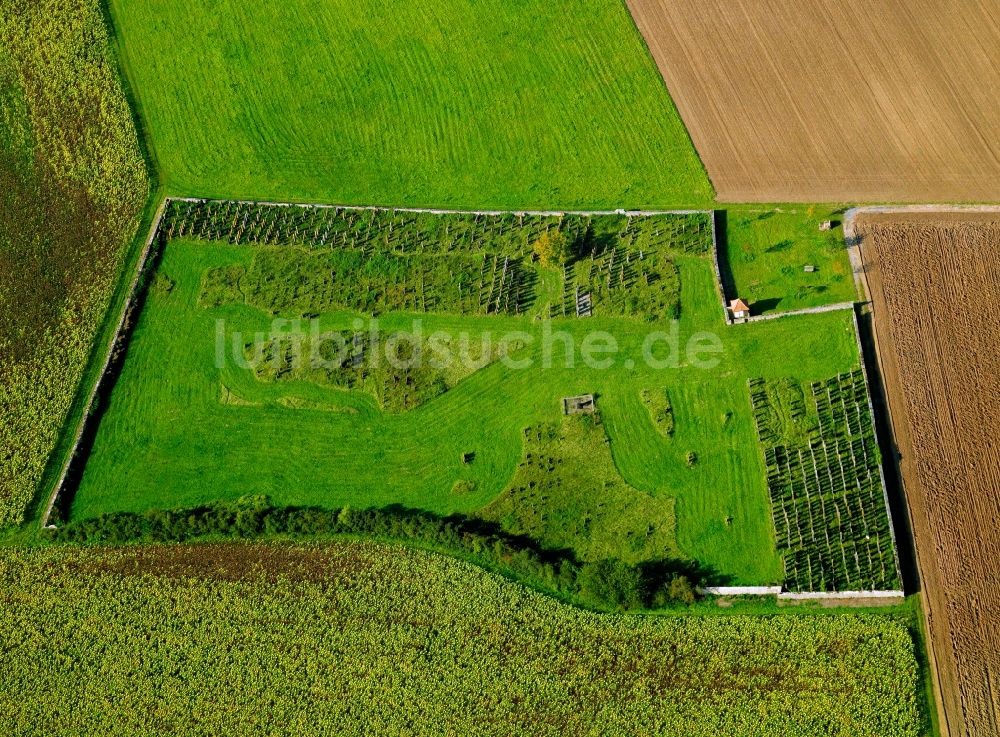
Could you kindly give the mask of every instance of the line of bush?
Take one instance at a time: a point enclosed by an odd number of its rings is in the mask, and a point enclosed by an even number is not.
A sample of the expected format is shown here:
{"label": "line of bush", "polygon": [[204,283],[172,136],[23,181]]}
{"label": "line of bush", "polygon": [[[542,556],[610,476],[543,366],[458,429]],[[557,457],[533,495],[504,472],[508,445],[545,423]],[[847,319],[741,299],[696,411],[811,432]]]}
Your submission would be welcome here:
{"label": "line of bush", "polygon": [[704,579],[696,564],[675,560],[660,560],[631,565],[616,559],[580,562],[571,551],[543,549],[532,538],[505,533],[497,524],[463,515],[442,516],[399,506],[361,510],[346,507],[336,510],[313,507],[274,506],[266,496],[248,496],[235,501],[221,501],[197,507],[139,513],[121,512],[71,522],[48,533],[56,541],[78,543],[119,544],[139,542],[186,542],[199,539],[281,537],[312,538],[336,535],[351,535],[413,542],[453,553],[593,608],[618,610],[653,609],[695,602],[695,585]]}

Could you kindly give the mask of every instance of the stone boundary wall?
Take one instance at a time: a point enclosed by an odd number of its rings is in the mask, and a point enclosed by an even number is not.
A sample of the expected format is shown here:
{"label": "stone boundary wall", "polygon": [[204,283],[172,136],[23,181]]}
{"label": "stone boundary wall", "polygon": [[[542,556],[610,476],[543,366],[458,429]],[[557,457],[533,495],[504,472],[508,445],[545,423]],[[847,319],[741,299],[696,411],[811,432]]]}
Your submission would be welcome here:
{"label": "stone boundary wall", "polygon": [[705,596],[757,596],[761,597],[774,596],[779,600],[791,600],[798,601],[821,600],[841,601],[867,599],[897,600],[905,600],[905,592],[900,590],[848,591],[826,592],[793,592],[785,591],[782,586],[708,586],[696,588],[698,593]]}
{"label": "stone boundary wall", "polygon": [[752,316],[738,322],[743,323],[751,323],[779,319],[787,317],[799,315],[816,314],[846,310],[854,310],[854,302],[842,302],[833,304],[787,311],[764,314],[765,315]]}
{"label": "stone boundary wall", "polygon": [[844,600],[867,599],[896,599],[903,600],[906,596],[902,590],[877,590],[875,591],[852,591],[830,592],[782,592],[777,595],[779,600]]}
{"label": "stone boundary wall", "polygon": [[167,202],[182,202],[256,205],[278,207],[293,207],[313,209],[329,209],[361,212],[368,211],[391,212],[401,212],[419,214],[501,216],[506,215],[548,217],[557,217],[569,215],[587,217],[611,216],[652,217],[662,215],[693,215],[697,214],[714,215],[714,210],[681,209],[669,210],[565,210],[555,211],[533,210],[472,210],[421,208],[381,206],[374,205],[370,206],[280,202],[256,200],[221,199],[189,197],[170,197]]}

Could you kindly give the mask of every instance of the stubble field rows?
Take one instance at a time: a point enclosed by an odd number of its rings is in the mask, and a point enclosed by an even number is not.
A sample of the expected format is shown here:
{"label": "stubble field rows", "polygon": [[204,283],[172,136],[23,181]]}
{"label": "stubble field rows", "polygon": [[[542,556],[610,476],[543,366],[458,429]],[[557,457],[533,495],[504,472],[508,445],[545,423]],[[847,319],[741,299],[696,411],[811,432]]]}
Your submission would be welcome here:
{"label": "stubble field rows", "polygon": [[1000,125],[995,92],[1000,86],[1000,70],[992,50],[1000,46],[1000,13],[996,4],[980,0],[890,0],[874,3],[856,0],[829,3],[774,0],[628,0],[628,4],[654,55],[721,200],[762,202],[927,201],[996,201],[1000,166]]}

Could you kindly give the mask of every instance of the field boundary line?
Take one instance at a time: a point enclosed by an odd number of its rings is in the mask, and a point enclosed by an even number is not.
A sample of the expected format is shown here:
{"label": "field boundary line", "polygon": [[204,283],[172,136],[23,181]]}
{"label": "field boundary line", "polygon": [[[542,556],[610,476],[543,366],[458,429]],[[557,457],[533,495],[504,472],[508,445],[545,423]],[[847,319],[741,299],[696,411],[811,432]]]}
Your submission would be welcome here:
{"label": "field boundary line", "polygon": [[95,401],[105,380],[129,313],[133,307],[137,290],[155,240],[158,234],[161,220],[170,198],[164,198],[157,209],[136,268],[128,294],[123,303],[116,328],[109,340],[103,364],[91,388],[84,410],[81,414],[72,445],[67,453],[58,478],[49,496],[41,521],[41,528],[51,528],[49,521],[54,507],[64,486],[70,468],[76,456],[94,407]]}
{"label": "field boundary line", "polygon": [[779,600],[839,600],[862,599],[905,599],[905,594],[903,590],[876,590],[874,591],[847,591],[825,592],[782,592],[776,595]]}
{"label": "field boundary line", "polygon": [[401,207],[378,205],[351,205],[320,203],[304,203],[258,200],[225,199],[190,197],[168,197],[167,202],[178,202],[255,205],[275,207],[296,207],[306,209],[328,209],[361,212],[367,211],[441,215],[466,215],[499,216],[506,215],[542,217],[579,216],[605,216],[652,217],[662,215],[714,215],[715,210],[686,209],[660,210],[630,210],[624,209],[606,210],[474,210],[431,208]]}

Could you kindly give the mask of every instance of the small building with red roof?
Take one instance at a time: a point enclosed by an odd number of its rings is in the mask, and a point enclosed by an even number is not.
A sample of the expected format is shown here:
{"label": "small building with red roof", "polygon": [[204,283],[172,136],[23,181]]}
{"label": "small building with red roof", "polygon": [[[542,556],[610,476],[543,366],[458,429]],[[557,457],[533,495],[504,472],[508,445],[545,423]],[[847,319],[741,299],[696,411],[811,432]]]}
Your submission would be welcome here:
{"label": "small building with red roof", "polygon": [[729,309],[734,320],[741,321],[748,319],[750,316],[750,309],[746,302],[739,298],[736,298],[731,301],[729,305]]}

